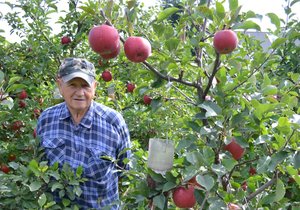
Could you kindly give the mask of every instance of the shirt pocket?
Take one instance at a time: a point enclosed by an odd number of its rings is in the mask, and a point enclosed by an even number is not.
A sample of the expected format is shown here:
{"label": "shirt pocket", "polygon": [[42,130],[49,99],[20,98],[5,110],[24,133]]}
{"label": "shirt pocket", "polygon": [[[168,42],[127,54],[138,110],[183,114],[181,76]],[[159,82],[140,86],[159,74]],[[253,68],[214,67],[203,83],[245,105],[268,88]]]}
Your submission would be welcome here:
{"label": "shirt pocket", "polygon": [[100,149],[94,148],[87,148],[90,154],[88,159],[87,166],[85,169],[85,174],[88,178],[92,178],[95,180],[102,182],[106,182],[111,178],[110,176],[112,175],[114,166],[113,161],[113,156],[107,152]]}
{"label": "shirt pocket", "polygon": [[46,149],[45,150],[46,156],[51,165],[55,163],[55,162],[59,162],[62,165],[65,160],[65,143],[64,139],[60,138],[49,138],[49,139],[42,141],[41,146]]}

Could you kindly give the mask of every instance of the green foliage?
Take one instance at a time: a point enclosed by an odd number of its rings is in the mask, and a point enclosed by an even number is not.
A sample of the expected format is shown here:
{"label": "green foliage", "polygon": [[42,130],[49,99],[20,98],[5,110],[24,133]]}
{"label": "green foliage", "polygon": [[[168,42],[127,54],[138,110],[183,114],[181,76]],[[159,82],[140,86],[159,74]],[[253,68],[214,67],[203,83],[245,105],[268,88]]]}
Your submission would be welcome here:
{"label": "green foliage", "polygon": [[[129,127],[133,145],[133,157],[129,162],[131,170],[124,172],[120,185],[120,202],[123,209],[146,209],[154,206],[158,209],[176,209],[171,197],[173,189],[180,185],[187,185],[194,175],[201,186],[196,189],[197,209],[226,209],[227,203],[235,203],[248,209],[299,209],[300,163],[299,146],[300,132],[299,86],[300,82],[299,63],[299,47],[296,43],[299,38],[299,25],[290,9],[297,1],[292,1],[285,9],[287,19],[286,23],[273,13],[267,14],[275,28],[265,36],[276,37],[268,49],[264,49],[259,41],[245,33],[251,30],[260,31],[261,27],[253,19],[262,17],[254,11],[241,12],[241,6],[237,0],[230,0],[228,12],[224,1],[201,1],[196,6],[196,1],[180,1],[169,7],[155,7],[145,8],[137,1],[83,1],[69,1],[68,8],[61,14],[56,0],[39,1],[19,0],[16,4],[6,3],[13,8],[19,8],[18,12],[11,12],[2,17],[9,23],[13,32],[20,36],[21,42],[10,43],[0,35],[0,156],[0,165],[7,164],[11,170],[8,174],[0,172],[0,208],[19,209],[77,209],[74,198],[81,194],[80,183],[85,180],[81,167],[75,173],[66,165],[61,168],[57,165],[49,166],[43,161],[33,132],[38,116],[33,113],[35,109],[42,110],[59,102],[55,95],[55,74],[62,58],[72,56],[84,57],[92,61],[96,67],[98,84],[95,100],[116,109],[123,114]],[[145,63],[132,63],[127,60],[122,49],[118,57],[111,60],[103,60],[90,49],[87,38],[91,27],[105,22],[113,24],[123,40],[132,35],[146,37],[152,45],[152,54]],[[172,139],[175,143],[175,152],[173,168],[162,175],[147,167],[148,148],[149,138]],[[239,38],[239,47],[230,54],[217,55],[212,44],[213,34],[222,27],[235,29]],[[235,160],[223,147],[234,138],[246,151],[241,159]],[[55,35],[49,20],[53,14],[59,16],[57,24],[61,24],[61,32]],[[110,82],[104,82],[100,76],[102,71],[109,68],[115,78]],[[28,96],[25,108],[19,107],[19,93],[26,89]],[[151,106],[144,106],[142,98],[146,93],[153,98]],[[126,82],[132,82],[137,86],[133,93],[126,92]],[[67,45],[61,45],[61,37],[67,35],[73,40]],[[57,191],[63,199],[59,202],[54,202],[52,191]],[[22,121],[19,129],[12,129],[15,121]],[[8,154],[16,154],[17,160],[9,161]],[[249,174],[249,167],[256,168],[256,174]],[[246,189],[241,188],[244,182],[248,183]]]}

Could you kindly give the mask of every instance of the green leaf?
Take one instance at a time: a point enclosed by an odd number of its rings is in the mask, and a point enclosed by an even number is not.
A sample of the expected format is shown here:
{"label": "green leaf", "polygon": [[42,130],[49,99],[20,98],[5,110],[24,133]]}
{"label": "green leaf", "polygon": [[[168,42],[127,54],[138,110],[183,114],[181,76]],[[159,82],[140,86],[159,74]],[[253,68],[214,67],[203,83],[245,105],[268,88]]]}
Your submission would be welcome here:
{"label": "green leaf", "polygon": [[84,167],[80,166],[76,169],[76,177],[80,178],[83,172],[83,168]]}
{"label": "green leaf", "polygon": [[158,207],[160,209],[166,209],[164,208],[165,204],[165,196],[163,194],[159,194],[161,195],[156,196],[153,198],[153,202],[154,206]]}
{"label": "green leaf", "polygon": [[276,49],[277,48],[281,45],[283,44],[288,40],[285,38],[280,38],[282,37],[278,38],[272,42],[271,47],[272,49]]}
{"label": "green leaf", "polygon": [[33,182],[29,185],[30,191],[33,191],[31,192],[39,190],[41,187],[42,186],[40,181],[35,181]]}
{"label": "green leaf", "polygon": [[165,192],[170,190],[176,187],[178,185],[176,183],[172,182],[168,182],[163,185],[163,190],[161,191]]}
{"label": "green leaf", "polygon": [[57,182],[53,184],[51,188],[52,193],[53,192],[57,189],[63,189],[64,187],[61,183]]}
{"label": "green leaf", "polygon": [[47,198],[45,194],[46,193],[44,193],[40,195],[38,199],[39,206],[42,207],[44,206],[47,200]]}
{"label": "green leaf", "polygon": [[282,151],[277,153],[276,153],[271,156],[271,160],[268,167],[269,171],[272,172],[275,170],[276,166],[286,159],[289,155],[289,153],[284,151]]}
{"label": "green leaf", "polygon": [[222,110],[217,104],[211,101],[204,101],[203,103],[198,106],[206,110],[206,114],[205,115],[206,117],[210,117],[217,116],[221,114]]}
{"label": "green leaf", "polygon": [[175,51],[177,48],[179,43],[180,43],[179,39],[175,38],[171,38],[165,41],[167,42],[165,44],[168,50],[171,51]]}
{"label": "green leaf", "polygon": [[272,23],[277,27],[275,28],[280,29],[280,19],[276,14],[272,13],[267,13],[266,16],[267,16],[271,19],[271,23]]}
{"label": "green leaf", "polygon": [[201,17],[206,18],[210,19],[208,20],[213,20],[213,13],[208,7],[204,6],[203,6],[196,7],[196,10],[199,11]]}
{"label": "green leaf", "polygon": [[262,135],[260,136],[256,139],[254,143],[255,145],[262,144],[266,143],[266,142],[271,140],[272,136],[270,135]]}
{"label": "green leaf", "polygon": [[271,161],[272,160],[271,157],[267,156],[263,156],[265,157],[260,158],[257,165],[257,173],[260,173],[258,174],[266,172],[268,169],[269,164]]}
{"label": "green leaf", "polygon": [[4,80],[4,74],[1,70],[0,73],[0,85]]}
{"label": "green leaf", "polygon": [[268,85],[262,89],[262,92],[264,96],[273,95],[277,94],[277,87],[273,85]]}
{"label": "green leaf", "polygon": [[286,117],[280,117],[278,120],[278,125],[276,126],[276,130],[277,129],[284,134],[289,134],[291,130],[291,126],[288,118]]}
{"label": "green leaf", "polygon": [[213,188],[214,184],[214,180],[211,176],[207,175],[201,176],[203,175],[197,175],[196,178],[197,182],[202,186],[208,191],[209,191]]}
{"label": "green leaf", "polygon": [[22,84],[13,84],[9,86],[6,90],[7,93],[18,90],[19,89],[23,89],[27,87],[26,85]]}
{"label": "green leaf", "polygon": [[203,151],[202,155],[203,157],[203,161],[206,166],[211,166],[214,162],[215,158],[215,154],[212,148],[205,146],[204,146],[202,151]]}
{"label": "green leaf", "polygon": [[170,7],[168,8],[167,8],[158,14],[157,21],[158,22],[160,22],[166,19],[175,13],[180,9],[176,7]]}
{"label": "green leaf", "polygon": [[251,29],[256,29],[257,31],[261,31],[261,29],[259,25],[252,21],[247,20],[249,21],[244,21],[244,22],[233,25],[233,27],[231,28],[236,29],[242,29],[246,30]]}
{"label": "green leaf", "polygon": [[293,159],[294,157],[294,162],[293,160],[294,164],[294,168],[299,169],[300,167],[300,151],[297,151],[294,156]]}
{"label": "green leaf", "polygon": [[275,196],[274,198],[274,202],[278,202],[282,199],[284,198],[286,192],[284,184],[280,179],[277,179],[276,188]]}
{"label": "green leaf", "polygon": [[237,163],[237,161],[232,158],[230,159],[222,159],[222,163],[225,167],[227,171],[231,171],[233,168]]}
{"label": "green leaf", "polygon": [[216,2],[216,13],[219,18],[220,19],[224,19],[225,17],[225,10],[223,4],[219,2]]}
{"label": "green leaf", "polygon": [[238,7],[238,0],[230,0],[229,3],[229,9],[232,10],[236,10]]}

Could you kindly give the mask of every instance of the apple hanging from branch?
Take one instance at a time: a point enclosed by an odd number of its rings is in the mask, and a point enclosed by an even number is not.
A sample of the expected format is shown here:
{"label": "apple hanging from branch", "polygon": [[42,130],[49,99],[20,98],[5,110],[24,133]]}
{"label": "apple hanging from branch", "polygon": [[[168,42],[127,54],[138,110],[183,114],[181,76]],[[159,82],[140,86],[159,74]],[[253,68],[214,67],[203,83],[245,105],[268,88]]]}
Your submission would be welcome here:
{"label": "apple hanging from branch", "polygon": [[230,143],[224,146],[224,150],[225,150],[231,153],[231,154],[235,160],[238,160],[244,155],[245,149],[240,146],[234,138],[233,138]]}
{"label": "apple hanging from branch", "polygon": [[182,208],[192,208],[194,207],[196,203],[196,199],[194,193],[194,187],[191,185],[186,186],[188,187],[180,186],[174,189],[172,196],[174,202],[177,207]]}
{"label": "apple hanging from branch", "polygon": [[225,29],[215,33],[213,41],[213,45],[216,51],[220,54],[226,54],[230,53],[237,47],[238,43],[238,38],[235,32],[229,29]]}
{"label": "apple hanging from branch", "polygon": [[126,57],[131,61],[135,63],[144,62],[151,54],[151,46],[150,42],[146,39],[142,37],[130,36],[132,37],[127,38],[124,44],[124,49]]}
{"label": "apple hanging from branch", "polygon": [[120,51],[120,39],[118,31],[114,27],[105,24],[98,26],[94,26],[90,31],[88,35],[88,38],[89,44],[93,51],[99,54],[102,58],[107,59],[111,59],[117,57]]}

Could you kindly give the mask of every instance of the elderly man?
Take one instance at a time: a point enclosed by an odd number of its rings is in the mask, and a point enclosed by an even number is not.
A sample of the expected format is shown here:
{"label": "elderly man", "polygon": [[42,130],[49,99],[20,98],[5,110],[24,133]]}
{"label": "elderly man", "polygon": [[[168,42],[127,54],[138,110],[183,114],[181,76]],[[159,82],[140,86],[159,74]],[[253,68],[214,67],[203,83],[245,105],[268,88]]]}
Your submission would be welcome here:
{"label": "elderly man", "polygon": [[[59,69],[57,77],[57,83],[60,93],[64,99],[64,102],[48,108],[42,113],[38,120],[37,133],[41,141],[41,145],[45,150],[46,157],[50,164],[58,162],[60,166],[66,163],[70,165],[74,170],[79,166],[83,166],[83,174],[88,180],[81,185],[82,195],[76,199],[77,204],[83,209],[102,209],[102,207],[111,205],[111,209],[118,209],[118,205],[112,204],[113,202],[117,202],[119,198],[118,191],[118,174],[115,169],[126,169],[129,167],[123,163],[123,160],[130,157],[130,139],[127,126],[121,114],[116,111],[93,100],[97,84],[95,80],[95,70],[94,65],[85,59],[77,58],[67,58],[62,63]],[[117,164],[102,156],[108,156],[115,160],[119,160]]]}

